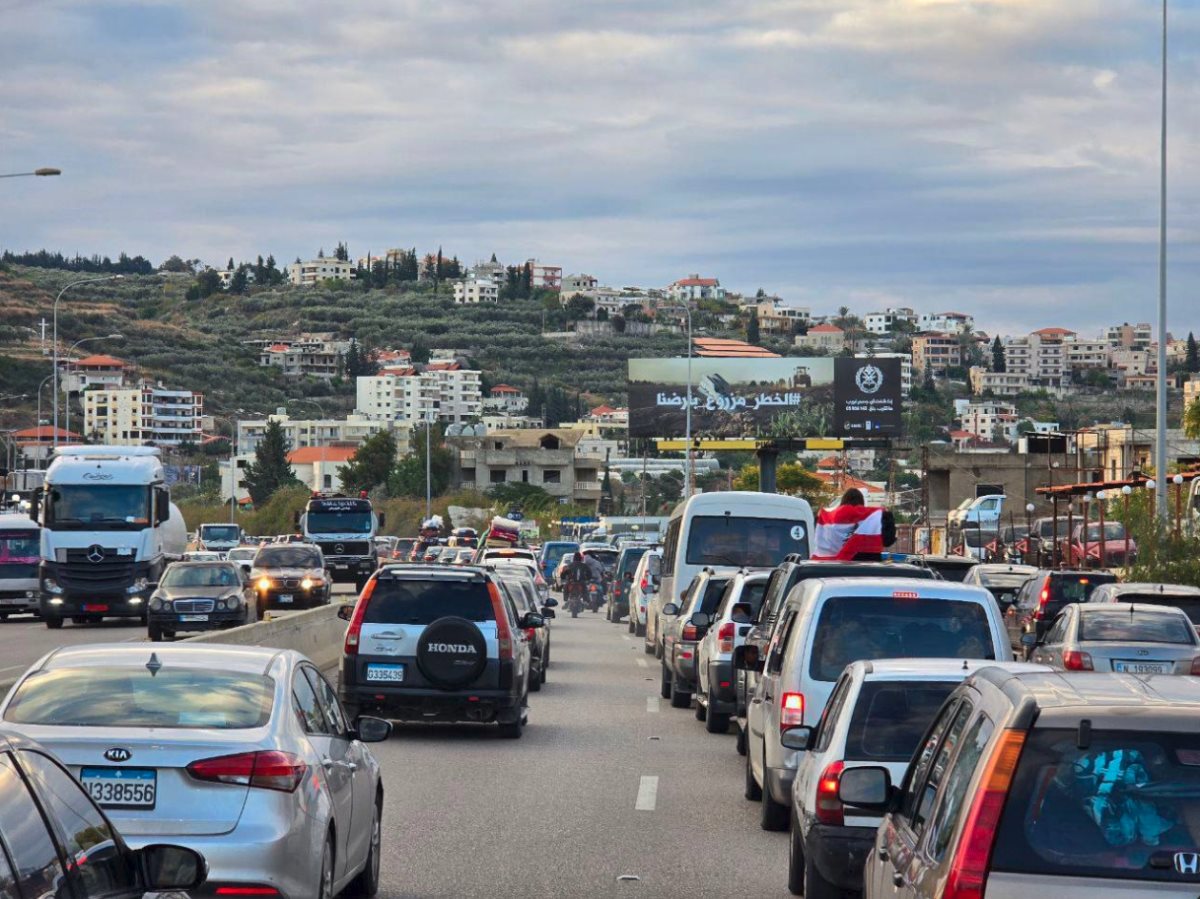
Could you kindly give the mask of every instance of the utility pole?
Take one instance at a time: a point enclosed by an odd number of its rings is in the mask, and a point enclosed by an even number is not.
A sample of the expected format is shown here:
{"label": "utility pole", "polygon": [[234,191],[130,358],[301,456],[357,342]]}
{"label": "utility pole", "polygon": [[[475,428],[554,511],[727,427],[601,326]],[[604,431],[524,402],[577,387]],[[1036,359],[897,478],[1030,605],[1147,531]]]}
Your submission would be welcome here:
{"label": "utility pole", "polygon": [[1167,99],[1168,1],[1162,0],[1162,56],[1160,165],[1161,169],[1160,196],[1158,341],[1157,355],[1158,375],[1156,385],[1156,416],[1155,484],[1156,501],[1155,506],[1160,522],[1166,522],[1169,517],[1167,475],[1167,346],[1167,132],[1168,114]]}

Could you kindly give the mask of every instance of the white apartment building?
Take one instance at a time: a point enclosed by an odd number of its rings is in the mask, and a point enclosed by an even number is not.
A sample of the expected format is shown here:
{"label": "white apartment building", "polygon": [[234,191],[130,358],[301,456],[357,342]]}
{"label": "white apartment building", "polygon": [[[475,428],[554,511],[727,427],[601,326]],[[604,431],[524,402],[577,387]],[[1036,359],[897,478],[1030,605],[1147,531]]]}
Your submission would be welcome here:
{"label": "white apartment building", "polygon": [[562,266],[552,266],[543,264],[533,258],[526,262],[531,272],[531,288],[536,289],[543,289],[555,291],[560,291],[562,286]]}
{"label": "white apartment building", "polygon": [[478,279],[472,278],[456,281],[453,286],[453,292],[454,302],[459,305],[486,303],[495,303],[499,301],[499,287],[491,279]]}
{"label": "white apartment building", "polygon": [[524,412],[528,406],[528,399],[520,389],[506,384],[498,384],[490,389],[488,398],[482,401],[482,409],[509,415],[518,415]]}
{"label": "white apartment building", "polygon": [[871,353],[857,353],[856,358],[870,358],[883,359],[896,358],[900,360],[901,372],[902,397],[909,398],[913,384],[913,358],[911,353],[893,353],[889,352],[881,353],[869,352]]}
{"label": "white apartment building", "polygon": [[176,446],[185,442],[199,443],[203,430],[203,395],[185,390],[169,390],[159,385],[144,383],[137,386],[88,390],[83,392],[84,434],[106,444]]}
{"label": "white apartment building", "polygon": [[307,286],[312,286],[324,280],[337,280],[348,281],[355,278],[355,267],[353,263],[332,258],[320,258],[304,262],[292,263],[288,268],[289,282],[294,285]]}
{"label": "white apartment building", "polygon": [[1146,375],[1157,371],[1156,356],[1148,349],[1116,348],[1111,350],[1111,366],[1125,377]]}
{"label": "white apartment building", "polygon": [[447,423],[457,423],[476,418],[482,414],[481,373],[477,370],[468,370],[453,362],[429,363],[422,371],[413,367],[387,370],[375,376],[357,378],[356,412],[362,416],[379,421],[401,421],[413,423],[431,419]]}
{"label": "white apartment building", "polygon": [[1111,348],[1105,341],[1082,338],[1076,335],[1068,337],[1064,340],[1067,367],[1071,371],[1079,371],[1093,369],[1108,369],[1111,359]]}
{"label": "white apartment building", "polygon": [[1110,326],[1106,329],[1104,340],[1110,347],[1140,350],[1148,350],[1154,341],[1154,330],[1152,325],[1148,323],[1131,324],[1126,322],[1119,325]]}
{"label": "white apartment building", "polygon": [[252,456],[262,440],[269,422],[278,422],[282,428],[288,448],[292,450],[308,447],[326,447],[338,445],[358,446],[378,432],[391,429],[396,433],[397,442],[405,449],[408,445],[408,430],[396,427],[395,423],[371,419],[361,415],[352,414],[343,419],[295,419],[283,413],[276,413],[264,419],[241,420],[237,422],[238,428],[237,449],[239,453]]}
{"label": "white apartment building", "polygon": [[918,318],[917,324],[920,331],[940,332],[951,334],[957,334],[965,329],[973,330],[975,326],[974,318],[966,314],[955,312],[940,312],[936,313],[921,313]]}
{"label": "white apartment building", "polygon": [[1008,339],[1004,345],[1007,374],[1026,377],[1030,389],[1061,390],[1069,380],[1069,371],[1066,340],[1076,336],[1072,331],[1052,327],[1038,330],[1024,337]]}
{"label": "white apartment building", "polygon": [[667,288],[667,295],[670,300],[677,302],[695,302],[701,300],[725,300],[725,291],[716,278],[703,278],[694,273],[673,283]]}
{"label": "white apartment building", "polygon": [[596,289],[598,286],[598,280],[595,276],[587,274],[574,274],[566,276],[562,281],[561,287],[563,296],[568,296],[578,293],[582,293]]}
{"label": "white apartment building", "polygon": [[969,403],[960,415],[961,429],[987,441],[1000,440],[1015,442],[1017,436],[1018,414],[1015,406],[998,402]]}
{"label": "white apartment building", "polygon": [[870,312],[864,318],[864,326],[869,333],[883,335],[890,334],[895,331],[898,323],[903,322],[916,325],[918,318],[913,309],[906,307],[887,308],[882,312]]}

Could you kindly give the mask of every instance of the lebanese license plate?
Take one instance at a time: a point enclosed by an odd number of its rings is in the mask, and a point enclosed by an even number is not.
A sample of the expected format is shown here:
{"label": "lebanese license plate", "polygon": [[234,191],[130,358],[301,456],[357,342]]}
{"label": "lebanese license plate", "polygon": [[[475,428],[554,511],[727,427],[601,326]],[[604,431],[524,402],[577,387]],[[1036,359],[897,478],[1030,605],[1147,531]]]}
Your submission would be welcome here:
{"label": "lebanese license plate", "polygon": [[83,612],[107,612],[110,607],[106,604],[83,604]]}
{"label": "lebanese license plate", "polygon": [[339,570],[343,570],[348,568],[348,563],[334,563],[332,567]]}
{"label": "lebanese license plate", "polygon": [[291,603],[293,600],[293,595],[289,594],[282,594],[278,596],[278,601],[281,603]]}
{"label": "lebanese license plate", "polygon": [[156,801],[157,774],[154,769],[81,768],[79,780],[93,800],[103,808],[129,808],[154,809]]}
{"label": "lebanese license plate", "polygon": [[178,619],[182,622],[206,622],[210,619],[208,614],[180,614]]}
{"label": "lebanese license plate", "polygon": [[1114,661],[1114,668],[1116,672],[1136,674],[1169,674],[1173,669],[1173,664],[1165,662],[1151,662],[1121,661]]}
{"label": "lebanese license plate", "polygon": [[367,681],[388,682],[402,682],[404,679],[404,665],[376,664],[367,664],[366,677]]}

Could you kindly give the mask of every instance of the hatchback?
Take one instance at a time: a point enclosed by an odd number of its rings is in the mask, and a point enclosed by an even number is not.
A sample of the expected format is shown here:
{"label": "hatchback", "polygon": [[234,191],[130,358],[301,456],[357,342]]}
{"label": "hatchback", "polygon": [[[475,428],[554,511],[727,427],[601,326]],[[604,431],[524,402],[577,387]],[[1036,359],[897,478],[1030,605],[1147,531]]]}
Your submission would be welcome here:
{"label": "hatchback", "polygon": [[529,688],[533,693],[539,691],[547,679],[547,672],[550,662],[551,642],[549,620],[555,616],[553,605],[557,604],[555,600],[548,598],[542,606],[532,577],[533,571],[512,566],[497,566],[496,574],[503,587],[508,590],[515,606],[518,618],[531,613],[544,619],[540,626],[522,629],[523,638],[528,642],[531,653]]}
{"label": "hatchback", "polygon": [[383,790],[378,763],[363,743],[387,738],[391,726],[375,718],[348,722],[330,684],[298,651],[196,643],[141,647],[123,644],[65,647],[48,654],[24,674],[0,706],[0,719],[57,754],[135,849],[169,839],[202,853],[209,865],[208,893],[328,899],[350,884],[370,895],[378,885]]}
{"label": "hatchback", "polygon": [[1030,649],[1031,660],[1062,670],[1081,671],[1111,671],[1134,674],[1163,674],[1200,675],[1200,638],[1190,620],[1182,610],[1168,607],[1133,604],[1089,604],[1069,604],[1050,626],[1040,642],[1035,643],[1032,633],[1021,638]]}
{"label": "hatchback", "polygon": [[1040,570],[1021,587],[1015,602],[1006,612],[1006,624],[1012,645],[1023,652],[1022,636],[1028,632],[1040,639],[1059,612],[1068,604],[1088,601],[1093,590],[1102,584],[1115,583],[1116,577],[1109,572],[1060,570]]}
{"label": "hatchback", "polygon": [[734,675],[733,654],[737,646],[742,645],[751,627],[750,621],[761,605],[769,575],[766,571],[742,571],[730,578],[712,616],[712,620],[696,649],[696,701],[697,717],[705,723],[707,732],[724,734],[736,709],[736,681]]}
{"label": "hatchback", "polygon": [[681,603],[668,603],[662,610],[663,651],[660,690],[662,698],[669,698],[672,708],[688,708],[691,703],[697,677],[696,652],[698,643],[706,633],[732,573],[705,569],[694,577]]}

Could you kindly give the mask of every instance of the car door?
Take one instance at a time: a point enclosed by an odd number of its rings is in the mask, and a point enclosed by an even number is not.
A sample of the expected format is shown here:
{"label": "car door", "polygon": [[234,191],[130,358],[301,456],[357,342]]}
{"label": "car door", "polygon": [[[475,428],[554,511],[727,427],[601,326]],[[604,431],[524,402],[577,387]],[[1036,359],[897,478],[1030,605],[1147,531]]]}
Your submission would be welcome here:
{"label": "car door", "polygon": [[[5,854],[0,847],[0,868],[11,867],[7,875],[0,869],[0,894],[15,899],[19,896],[30,897],[54,896],[65,875],[63,858],[55,837],[17,768],[16,761],[8,752],[0,752],[0,833],[11,858],[11,865],[4,864]],[[70,891],[63,889],[63,896],[71,896]],[[14,880],[19,891],[11,886]]]}
{"label": "car door", "polygon": [[763,756],[765,733],[778,734],[778,713],[774,700],[777,693],[780,676],[787,647],[800,612],[793,606],[786,611],[777,628],[768,649],[764,668],[749,703],[747,718],[750,737],[748,744],[752,767],[758,772],[765,763]]}
{"label": "car door", "polygon": [[294,671],[292,686],[293,702],[303,730],[319,761],[331,803],[337,834],[336,855],[338,862],[334,880],[340,879],[344,874],[349,853],[349,839],[353,818],[353,764],[348,753],[348,741],[334,733],[328,710],[321,705],[309,674],[309,666],[301,665]]}
{"label": "car door", "polygon": [[844,672],[839,679],[816,727],[813,737],[812,749],[804,755],[797,768],[794,794],[798,800],[794,805],[803,817],[802,828],[806,834],[813,823],[815,812],[813,803],[815,796],[815,781],[824,769],[826,762],[824,756],[829,751],[842,714],[842,710],[854,689],[854,678],[850,672]]}

